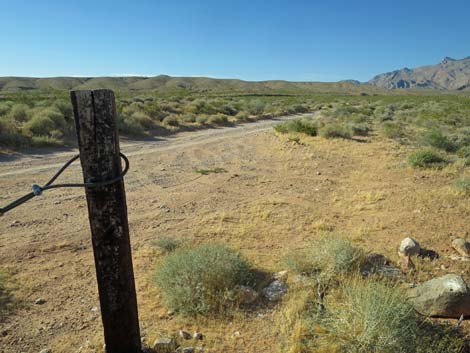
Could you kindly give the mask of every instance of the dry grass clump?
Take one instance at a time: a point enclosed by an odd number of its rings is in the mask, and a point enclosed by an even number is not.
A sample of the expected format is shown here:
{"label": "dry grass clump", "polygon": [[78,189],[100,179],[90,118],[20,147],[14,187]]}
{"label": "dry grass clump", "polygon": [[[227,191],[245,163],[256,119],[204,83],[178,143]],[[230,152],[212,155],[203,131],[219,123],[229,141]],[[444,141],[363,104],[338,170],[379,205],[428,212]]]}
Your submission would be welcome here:
{"label": "dry grass clump", "polygon": [[363,251],[341,236],[329,234],[316,239],[306,250],[290,257],[288,261],[293,269],[312,276],[305,276],[292,287],[279,314],[278,325],[281,341],[281,352],[293,353],[426,353],[433,346],[433,352],[444,353],[462,353],[466,343],[459,333],[447,327],[420,317],[414,310],[399,282],[383,277],[365,277],[360,271],[367,262]]}
{"label": "dry grass clump", "polygon": [[318,296],[314,286],[307,284],[289,295],[280,314],[279,332],[281,336],[281,351],[289,353],[426,353],[432,346],[432,352],[443,353],[462,353],[466,344],[463,338],[449,327],[424,320],[416,314],[400,287],[395,284],[374,279],[364,279],[358,276],[350,276],[337,287],[331,290],[323,300]]}
{"label": "dry grass clump", "polygon": [[358,272],[365,260],[365,254],[363,250],[354,246],[351,241],[341,236],[326,234],[319,237],[310,243],[307,249],[290,254],[286,259],[288,266],[298,273],[313,274],[319,273],[323,277],[328,278],[332,278],[349,273]]}
{"label": "dry grass clump", "polygon": [[179,249],[164,258],[157,268],[155,274],[155,282],[160,289],[168,307],[184,315],[202,315],[227,313],[238,304],[235,293],[237,286],[253,284],[254,279],[253,270],[248,262],[238,253],[232,249],[220,244],[212,243],[198,246],[191,249]]}
{"label": "dry grass clump", "polygon": [[11,308],[13,301],[12,295],[10,291],[7,286],[7,278],[6,274],[0,271],[0,322],[2,322]]}

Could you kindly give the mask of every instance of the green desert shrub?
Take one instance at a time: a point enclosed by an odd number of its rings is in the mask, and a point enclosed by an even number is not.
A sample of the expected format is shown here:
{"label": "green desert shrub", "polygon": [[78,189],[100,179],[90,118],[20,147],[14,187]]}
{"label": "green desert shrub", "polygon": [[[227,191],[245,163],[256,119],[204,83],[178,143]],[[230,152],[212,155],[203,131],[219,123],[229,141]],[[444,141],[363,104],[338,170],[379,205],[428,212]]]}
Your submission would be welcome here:
{"label": "green desert shrub", "polygon": [[415,168],[428,168],[437,167],[441,166],[446,163],[446,160],[438,153],[432,150],[418,150],[418,151],[411,153],[408,158],[408,161],[411,166]]}
{"label": "green desert shrub", "polygon": [[232,116],[236,116],[238,113],[238,109],[236,108],[231,104],[225,104],[222,108],[222,113],[226,115]]}
{"label": "green desert shrub", "polygon": [[23,125],[23,129],[26,133],[28,131],[34,135],[38,135],[47,136],[51,131],[55,129],[55,123],[51,118],[46,115],[39,114],[32,117],[28,122]]}
{"label": "green desert shrub", "polygon": [[323,277],[330,278],[349,273],[358,272],[365,260],[365,254],[363,250],[353,245],[350,240],[338,235],[332,234],[319,235],[320,236],[311,242],[305,250],[296,252],[291,254],[286,258],[286,262],[289,267],[296,272],[300,273],[313,274],[321,272]]}
{"label": "green desert shrub", "polygon": [[399,124],[395,122],[387,121],[382,124],[382,134],[386,137],[392,139],[398,139],[404,137],[404,133],[403,129],[400,124]]}
{"label": "green desert shrub", "polygon": [[212,243],[201,245],[191,249],[179,249],[164,258],[157,268],[155,274],[155,280],[163,295],[168,307],[180,313],[188,315],[225,313],[237,304],[231,294],[239,285],[252,285],[253,277],[252,270],[249,263],[238,253],[232,249],[224,245]]}
{"label": "green desert shrub", "polygon": [[181,114],[180,121],[184,123],[195,123],[196,121],[196,115],[191,113],[186,113],[182,115]]}
{"label": "green desert shrub", "polygon": [[25,122],[29,120],[28,109],[29,111],[29,106],[25,104],[15,104],[11,109],[9,113],[9,117],[13,120],[19,122]]}
{"label": "green desert shrub", "polygon": [[228,119],[227,115],[221,114],[210,115],[207,122],[211,125],[225,125],[228,123]]}
{"label": "green desert shrub", "polygon": [[298,104],[294,105],[287,107],[286,112],[289,114],[299,114],[306,113],[309,111],[308,107],[302,104]]}
{"label": "green desert shrub", "polygon": [[169,253],[174,251],[179,247],[182,245],[182,240],[164,236],[159,238],[154,242],[155,246],[156,246],[167,253]]}
{"label": "green desert shrub", "polygon": [[294,119],[296,120],[291,120],[278,124],[274,126],[275,131],[279,132],[284,134],[293,132],[302,133],[312,136],[316,136],[317,132],[317,128],[312,121],[304,119]]}
{"label": "green desert shrub", "polygon": [[371,129],[370,128],[368,124],[362,123],[356,123],[354,124],[350,124],[349,123],[348,128],[350,131],[352,136],[368,136]]}
{"label": "green desert shrub", "polygon": [[238,121],[244,122],[245,121],[249,121],[250,119],[249,114],[246,112],[241,111],[236,114],[235,119]]}
{"label": "green desert shrub", "polygon": [[11,148],[19,148],[29,144],[29,140],[26,136],[22,135],[20,131],[16,128],[15,123],[6,117],[0,117],[0,146],[10,147]]}
{"label": "green desert shrub", "polygon": [[138,120],[132,118],[132,116],[128,116],[120,114],[118,117],[117,124],[119,132],[120,132],[126,135],[141,136],[145,134],[145,129],[142,125]]}
{"label": "green desert shrub", "polygon": [[131,115],[130,119],[136,121],[143,129],[147,130],[151,129],[155,127],[155,123],[150,116],[143,112],[135,112]]}
{"label": "green desert shrub", "polygon": [[201,115],[197,115],[196,119],[196,123],[201,124],[199,125],[204,125],[208,124],[209,116],[205,114],[199,114]]}
{"label": "green desert shrub", "polygon": [[180,125],[180,122],[177,116],[173,115],[170,115],[166,117],[162,120],[163,124],[169,126],[176,127]]}
{"label": "green desert shrub", "polygon": [[69,120],[71,120],[73,117],[73,110],[72,106],[70,102],[65,100],[59,100],[54,103],[54,107],[60,112],[66,121]]}
{"label": "green desert shrub", "polygon": [[429,146],[449,152],[455,151],[457,146],[450,140],[448,136],[444,135],[440,129],[435,128],[425,132],[422,136],[422,139],[425,144]]}
{"label": "green desert shrub", "polygon": [[62,140],[60,138],[49,136],[32,136],[32,140],[31,141],[33,146],[36,147],[52,147],[59,146],[62,144]]}
{"label": "green desert shrub", "polygon": [[347,139],[351,138],[351,134],[346,127],[343,126],[335,123],[327,123],[327,124],[320,128],[319,131],[319,135],[325,138],[329,139],[340,138]]}
{"label": "green desert shrub", "polygon": [[259,115],[263,114],[266,105],[263,101],[259,99],[254,99],[256,100],[251,100],[246,104],[246,108],[249,113],[253,115]]}
{"label": "green desert shrub", "polygon": [[467,178],[464,178],[454,181],[453,186],[458,192],[463,194],[466,195],[470,195],[470,179],[469,177],[465,177]]}
{"label": "green desert shrub", "polygon": [[461,147],[457,152],[457,155],[462,158],[470,158],[470,146],[463,146],[465,147]]}

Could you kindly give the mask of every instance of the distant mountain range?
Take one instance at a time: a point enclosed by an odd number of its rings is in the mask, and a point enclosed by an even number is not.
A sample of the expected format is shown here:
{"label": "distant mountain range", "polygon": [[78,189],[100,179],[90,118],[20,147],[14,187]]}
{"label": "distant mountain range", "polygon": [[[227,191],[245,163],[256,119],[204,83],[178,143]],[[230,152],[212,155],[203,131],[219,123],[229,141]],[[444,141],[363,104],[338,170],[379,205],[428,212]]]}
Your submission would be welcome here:
{"label": "distant mountain range", "polygon": [[447,57],[437,65],[424,66],[413,69],[406,68],[378,75],[368,82],[368,83],[378,87],[389,89],[397,89],[418,88],[444,90],[470,90],[470,57],[461,60],[457,60],[449,57]]}
{"label": "distant mountain range", "polygon": [[220,79],[204,77],[172,77],[165,75],[150,77],[142,77],[138,76],[130,77],[64,77],[41,78],[19,77],[0,77],[0,91],[24,91],[44,89],[67,90],[107,88],[119,91],[156,91],[164,93],[185,90],[193,92],[216,92],[265,93],[343,93],[367,94],[376,93],[382,89],[422,89],[459,91],[470,90],[470,57],[460,60],[447,57],[437,65],[424,66],[413,69],[406,68],[378,75],[368,82],[362,83],[352,80],[347,80],[336,82],[295,82],[279,80],[261,81],[247,81],[235,79]]}

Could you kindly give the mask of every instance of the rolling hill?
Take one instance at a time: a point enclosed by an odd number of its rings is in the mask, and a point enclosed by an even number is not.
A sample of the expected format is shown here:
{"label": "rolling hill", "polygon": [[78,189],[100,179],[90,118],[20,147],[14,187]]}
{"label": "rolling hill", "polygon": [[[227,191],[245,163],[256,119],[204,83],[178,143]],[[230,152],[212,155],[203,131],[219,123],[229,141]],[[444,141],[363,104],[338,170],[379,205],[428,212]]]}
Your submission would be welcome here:
{"label": "rolling hill", "polygon": [[378,88],[351,80],[336,82],[292,82],[280,80],[262,81],[247,81],[236,79],[222,79],[203,77],[172,77],[164,75],[152,77],[65,77],[41,78],[15,77],[0,77],[0,91],[7,92],[29,91],[49,89],[56,90],[89,89],[106,88],[118,91],[147,91],[170,92],[182,90],[194,92],[236,92],[253,93],[257,92],[270,93],[313,93],[317,92],[354,93],[374,93]]}

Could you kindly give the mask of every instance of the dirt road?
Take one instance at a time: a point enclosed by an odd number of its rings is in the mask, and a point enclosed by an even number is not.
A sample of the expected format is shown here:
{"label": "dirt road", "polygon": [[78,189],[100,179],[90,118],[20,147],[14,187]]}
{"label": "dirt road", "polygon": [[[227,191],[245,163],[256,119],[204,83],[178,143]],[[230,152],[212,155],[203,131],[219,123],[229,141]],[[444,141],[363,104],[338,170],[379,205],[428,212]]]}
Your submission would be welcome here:
{"label": "dirt road", "polygon": [[[312,114],[299,114],[254,122],[236,125],[232,127],[222,127],[182,133],[168,137],[156,137],[155,141],[146,141],[142,142],[130,141],[125,140],[121,142],[121,151],[129,157],[152,153],[158,151],[166,151],[178,149],[185,149],[202,144],[213,142],[224,139],[235,138],[244,135],[267,130],[280,122],[294,119],[306,116],[312,116]],[[51,169],[60,168],[65,161],[78,152],[75,148],[73,151],[61,152],[53,152],[50,154],[42,154],[20,155],[16,157],[0,156],[0,178],[22,174],[39,172]]]}

